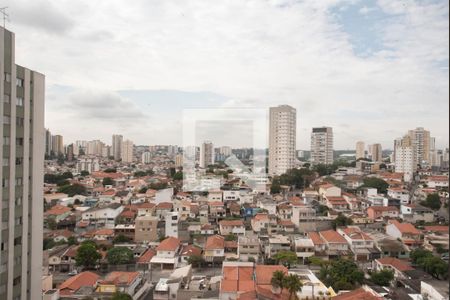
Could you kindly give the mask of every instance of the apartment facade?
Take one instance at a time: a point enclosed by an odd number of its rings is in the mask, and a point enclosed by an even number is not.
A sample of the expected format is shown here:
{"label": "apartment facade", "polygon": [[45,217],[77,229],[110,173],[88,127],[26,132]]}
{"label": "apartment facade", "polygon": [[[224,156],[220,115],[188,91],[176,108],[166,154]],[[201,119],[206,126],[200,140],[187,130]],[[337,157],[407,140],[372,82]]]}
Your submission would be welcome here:
{"label": "apartment facade", "polygon": [[312,164],[323,164],[328,165],[333,163],[333,131],[331,127],[318,127],[312,129],[311,140],[311,160]]}
{"label": "apartment facade", "polygon": [[295,167],[296,159],[296,109],[287,105],[283,105],[270,108],[269,141],[269,175],[280,175],[286,173],[286,171]]}
{"label": "apartment facade", "polygon": [[365,143],[362,141],[358,141],[356,144],[356,154],[355,156],[356,160],[361,158],[365,158]]}
{"label": "apartment facade", "polygon": [[426,130],[422,127],[418,127],[418,128],[408,131],[408,136],[410,137],[411,141],[414,146],[415,154],[414,152],[416,162],[419,164],[424,165],[422,164],[428,165],[430,162],[431,139],[430,135],[430,131]]}
{"label": "apartment facade", "polygon": [[122,162],[129,163],[133,162],[133,149],[134,145],[132,141],[128,140],[122,142],[121,152],[121,156]]}
{"label": "apartment facade", "polygon": [[373,162],[382,162],[382,148],[381,144],[377,143],[375,144],[373,144],[369,147],[371,147],[371,157]]}
{"label": "apartment facade", "polygon": [[200,150],[200,159],[199,164],[201,168],[206,168],[210,165],[214,164],[214,148],[213,143],[209,141],[206,141],[201,145]]}
{"label": "apartment facade", "polygon": [[414,174],[417,169],[417,165],[416,154],[415,146],[410,136],[406,136],[401,139],[397,139],[395,142],[395,153],[394,151],[395,158],[395,173],[404,173],[404,180],[408,182],[413,180]]}
{"label": "apartment facade", "polygon": [[113,156],[115,160],[117,160],[121,159],[121,153],[122,149],[123,137],[124,136],[116,134],[112,136],[112,156]]}
{"label": "apartment facade", "polygon": [[15,34],[0,27],[0,71],[3,77],[0,86],[0,95],[3,102],[0,106],[0,113],[2,117],[2,123],[0,129],[2,136],[0,148],[3,164],[0,170],[0,176],[2,183],[2,191],[0,195],[0,223],[2,227],[0,234],[0,299],[10,300],[35,298],[36,295],[41,295],[42,283],[42,251],[43,229],[43,169],[45,148],[44,110],[45,88],[45,76],[15,64]]}

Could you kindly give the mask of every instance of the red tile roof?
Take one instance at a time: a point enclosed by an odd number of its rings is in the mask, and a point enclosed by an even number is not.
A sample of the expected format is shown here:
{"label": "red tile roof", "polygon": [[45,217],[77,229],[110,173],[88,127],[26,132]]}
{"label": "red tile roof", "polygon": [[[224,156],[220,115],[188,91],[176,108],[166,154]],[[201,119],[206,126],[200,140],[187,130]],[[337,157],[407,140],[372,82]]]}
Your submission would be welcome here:
{"label": "red tile roof", "polygon": [[244,226],[244,224],[242,220],[222,220],[218,223],[222,226]]}
{"label": "red tile roof", "polygon": [[399,231],[404,234],[408,234],[419,235],[420,233],[420,231],[415,228],[412,224],[408,223],[401,223],[396,220],[390,220],[389,222],[398,228]]}
{"label": "red tile roof", "polygon": [[325,244],[325,242],[319,234],[320,233],[314,232],[309,232],[308,235],[310,239],[311,239],[315,246],[316,245],[321,245]]}
{"label": "red tile roof", "polygon": [[116,271],[109,273],[106,277],[104,281],[103,281],[99,283],[105,283],[105,284],[109,283],[113,283],[115,285],[129,285],[139,276],[139,272],[129,272],[119,271]]}
{"label": "red tile roof", "polygon": [[361,231],[361,229],[353,227],[348,227],[341,230],[352,239],[355,240],[364,240],[368,241],[373,240],[370,236],[368,236],[365,232]]}
{"label": "red tile roof", "polygon": [[181,241],[179,239],[172,237],[168,237],[160,243],[158,247],[155,249],[158,251],[176,251],[177,248],[181,245]]}
{"label": "red tile roof", "polygon": [[100,276],[92,272],[83,272],[79,274],[72,277],[68,279],[60,285],[59,289],[61,295],[68,295],[72,294],[82,287],[87,286],[95,286]]}
{"label": "red tile roof", "polygon": [[272,276],[275,271],[281,271],[286,274],[288,273],[288,269],[284,266],[280,265],[257,265],[255,269],[256,283],[259,285],[264,285],[271,284],[271,282]]}
{"label": "red tile roof", "polygon": [[249,267],[237,266],[233,267],[229,266],[223,268],[223,280],[221,281],[220,292],[249,292],[255,290],[255,284],[253,280],[253,267]]}
{"label": "red tile roof", "polygon": [[44,213],[45,216],[57,215],[61,215],[71,211],[71,208],[69,207],[64,206],[60,205],[56,205],[54,206]]}
{"label": "red tile roof", "polygon": [[224,249],[225,245],[225,240],[223,236],[217,235],[212,235],[214,236],[209,236],[206,241],[204,249],[207,250]]}
{"label": "red tile roof", "polygon": [[326,230],[328,231],[323,231],[319,232],[319,233],[326,242],[331,243],[342,243],[347,244],[347,241],[339,234],[334,230]]}
{"label": "red tile roof", "polygon": [[449,227],[447,226],[424,226],[424,231],[433,232],[449,233]]}
{"label": "red tile roof", "polygon": [[384,266],[385,266],[389,265],[402,272],[405,271],[414,270],[408,263],[399,259],[391,257],[385,257],[376,260],[378,263]]}
{"label": "red tile roof", "polygon": [[395,211],[399,212],[398,208],[397,208],[393,206],[372,206],[368,208],[368,210],[372,210],[378,212]]}
{"label": "red tile roof", "polygon": [[160,209],[169,210],[173,208],[173,204],[169,202],[162,202],[158,204],[157,203],[156,209]]}
{"label": "red tile roof", "polygon": [[202,251],[200,248],[193,245],[186,245],[185,247],[184,245],[181,251],[181,255],[184,256],[200,256],[202,252]]}
{"label": "red tile roof", "polygon": [[153,249],[147,249],[139,258],[137,263],[140,264],[146,264],[150,263],[151,259],[156,255],[156,251]]}
{"label": "red tile roof", "polygon": [[362,288],[359,288],[359,289],[346,293],[337,296],[332,298],[334,300],[363,300],[361,299],[368,300],[381,300],[384,298],[380,296],[377,296],[373,293],[369,292]]}

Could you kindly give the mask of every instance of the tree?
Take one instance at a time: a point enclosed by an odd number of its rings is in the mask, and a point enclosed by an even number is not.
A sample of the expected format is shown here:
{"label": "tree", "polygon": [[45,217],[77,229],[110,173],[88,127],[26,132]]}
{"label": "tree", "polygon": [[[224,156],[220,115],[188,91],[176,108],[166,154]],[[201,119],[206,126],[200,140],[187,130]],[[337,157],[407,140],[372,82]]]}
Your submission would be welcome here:
{"label": "tree", "polygon": [[393,279],[394,279],[394,272],[388,269],[384,269],[380,271],[376,271],[371,274],[371,279],[374,284],[381,286],[389,286]]}
{"label": "tree", "polygon": [[150,189],[159,190],[164,189],[168,187],[168,184],[165,182],[157,182],[155,183],[151,183],[149,186]]}
{"label": "tree", "polygon": [[47,227],[51,230],[56,230],[57,228],[57,223],[54,217],[51,217],[47,218]]}
{"label": "tree", "polygon": [[286,171],[286,173],[279,176],[274,177],[272,181],[272,186],[276,186],[275,187],[283,185],[294,186],[298,189],[302,189],[309,186],[314,179],[314,174],[311,170],[304,168],[299,169],[290,169]]}
{"label": "tree", "polygon": [[115,238],[114,238],[112,243],[114,244],[127,243],[131,241],[132,240],[128,237],[122,234],[118,234],[120,235],[115,236]]}
{"label": "tree", "polygon": [[111,300],[132,300],[133,298],[128,294],[121,292],[116,292],[112,295]]}
{"label": "tree", "polygon": [[103,186],[112,185],[114,185],[114,180],[110,177],[107,177],[103,178],[102,182]]}
{"label": "tree", "polygon": [[72,185],[66,185],[59,188],[58,187],[58,192],[68,194],[69,197],[72,197],[76,195],[87,195],[87,191],[85,187],[83,185],[76,183]]}
{"label": "tree", "polygon": [[319,174],[319,176],[323,176],[330,175],[337,169],[337,166],[333,165],[318,164],[313,166],[313,170]]}
{"label": "tree", "polygon": [[333,261],[322,264],[320,272],[320,279],[328,286],[332,286],[335,291],[345,290],[349,290],[354,289],[357,285],[361,284],[364,278],[364,274],[358,267],[355,262],[345,259],[339,259]]}
{"label": "tree", "polygon": [[298,275],[294,274],[290,274],[286,276],[285,276],[283,281],[283,285],[289,292],[289,299],[292,299],[292,296],[295,295],[294,299],[297,299],[296,294],[298,292],[302,290],[303,285]]}
{"label": "tree", "polygon": [[295,252],[289,251],[281,251],[277,253],[276,253],[273,258],[278,262],[276,263],[282,264],[289,267],[297,262],[297,256]]}
{"label": "tree", "polygon": [[90,175],[90,173],[88,171],[84,170],[83,169],[80,173],[80,175],[84,177]]}
{"label": "tree", "polygon": [[183,172],[179,172],[181,171],[177,172],[172,176],[173,180],[183,180]]}
{"label": "tree", "polygon": [[75,258],[76,264],[78,266],[83,266],[86,268],[92,268],[96,266],[98,261],[101,257],[100,253],[97,250],[96,244],[94,242],[90,241],[84,241],[80,246],[77,251]]}
{"label": "tree", "polygon": [[276,271],[272,273],[271,284],[275,289],[280,289],[280,293],[281,295],[284,287],[284,285],[285,273],[282,271]]}
{"label": "tree", "polygon": [[339,214],[336,219],[333,220],[332,225],[335,230],[336,230],[337,227],[339,227],[351,225],[353,224],[353,220],[347,217],[340,213]]}
{"label": "tree", "polygon": [[435,210],[435,211],[440,209],[441,207],[441,203],[440,199],[439,194],[435,193],[431,194],[429,194],[426,198],[426,200],[421,202],[421,205],[432,209]]}
{"label": "tree", "polygon": [[363,181],[363,185],[360,187],[362,188],[366,187],[371,188],[376,188],[379,193],[383,193],[384,194],[386,193],[389,186],[389,184],[385,181],[382,179],[374,177],[365,177]]}
{"label": "tree", "polygon": [[147,175],[148,174],[144,171],[137,171],[135,172],[134,172],[133,176],[139,178],[139,177],[143,177]]}
{"label": "tree", "polygon": [[231,233],[226,236],[225,237],[225,241],[237,241],[237,235]]}
{"label": "tree", "polygon": [[69,171],[65,171],[67,172],[62,173],[62,177],[67,178],[65,179],[72,178],[73,178],[73,174]]}
{"label": "tree", "polygon": [[200,255],[193,255],[188,258],[188,263],[192,265],[192,267],[200,267],[204,265],[205,263],[205,262],[204,258]]}
{"label": "tree", "polygon": [[68,238],[68,245],[76,245],[78,242],[76,238],[77,237],[71,236]]}
{"label": "tree", "polygon": [[106,173],[116,173],[117,171],[117,169],[115,168],[108,168],[103,171]]}
{"label": "tree", "polygon": [[116,265],[132,263],[134,259],[134,256],[133,251],[125,247],[116,247],[109,249],[107,253],[107,259],[109,264]]}
{"label": "tree", "polygon": [[419,248],[414,250],[410,252],[410,257],[413,263],[419,266],[425,270],[428,273],[437,279],[444,278],[444,279],[448,277],[448,264],[438,257],[434,256],[432,252],[424,249]]}
{"label": "tree", "polygon": [[53,248],[55,245],[56,244],[52,238],[44,238],[43,241],[43,250],[47,250]]}
{"label": "tree", "polygon": [[270,191],[271,194],[279,194],[281,192],[281,188],[280,184],[276,183],[272,183]]}

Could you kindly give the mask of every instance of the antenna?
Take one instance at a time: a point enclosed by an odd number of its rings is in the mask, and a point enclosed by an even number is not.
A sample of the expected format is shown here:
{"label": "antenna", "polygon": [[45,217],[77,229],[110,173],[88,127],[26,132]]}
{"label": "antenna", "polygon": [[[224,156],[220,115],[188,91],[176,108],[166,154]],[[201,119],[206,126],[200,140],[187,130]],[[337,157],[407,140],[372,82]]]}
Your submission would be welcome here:
{"label": "antenna", "polygon": [[8,7],[3,7],[1,8],[0,9],[0,14],[4,15],[3,16],[3,27],[6,28],[6,21],[10,22],[9,21],[9,15],[6,11]]}

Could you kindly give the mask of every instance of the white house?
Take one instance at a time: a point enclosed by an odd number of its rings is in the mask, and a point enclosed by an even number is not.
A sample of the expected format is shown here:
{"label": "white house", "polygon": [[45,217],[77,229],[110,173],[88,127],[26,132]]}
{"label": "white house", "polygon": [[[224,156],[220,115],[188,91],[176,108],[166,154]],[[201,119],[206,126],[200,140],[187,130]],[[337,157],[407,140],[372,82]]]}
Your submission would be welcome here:
{"label": "white house", "polygon": [[104,207],[93,208],[89,209],[82,213],[82,220],[87,221],[93,223],[104,223],[106,228],[114,228],[115,220],[119,214],[123,211],[124,207],[120,204],[114,203]]}
{"label": "white house", "polygon": [[177,267],[179,259],[178,259],[181,248],[182,247],[181,242],[179,239],[172,237],[168,237],[160,243],[156,250],[156,255],[151,259],[150,263],[153,265],[160,265],[161,269],[174,269]]}
{"label": "white house", "polygon": [[408,191],[404,189],[400,188],[389,188],[388,191],[388,196],[391,198],[400,200],[400,203],[403,204],[408,204],[410,201],[410,195]]}
{"label": "white house", "polygon": [[178,238],[178,229],[179,217],[179,213],[177,212],[167,212],[165,215],[165,233],[166,237],[173,237]]}
{"label": "white house", "polygon": [[174,189],[172,188],[165,188],[167,189],[158,190],[155,194],[155,203],[157,204],[165,202],[171,202],[174,194]]}

